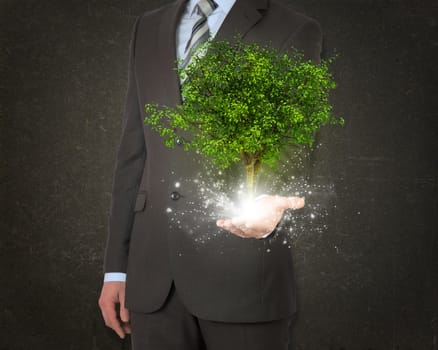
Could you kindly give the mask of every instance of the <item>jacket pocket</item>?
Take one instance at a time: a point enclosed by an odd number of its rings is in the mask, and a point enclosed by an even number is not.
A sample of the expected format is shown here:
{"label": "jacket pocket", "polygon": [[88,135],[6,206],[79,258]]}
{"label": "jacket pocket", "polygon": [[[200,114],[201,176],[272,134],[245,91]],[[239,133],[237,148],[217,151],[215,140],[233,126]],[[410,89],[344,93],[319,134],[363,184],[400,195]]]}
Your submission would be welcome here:
{"label": "jacket pocket", "polygon": [[147,194],[146,191],[140,191],[137,195],[135,204],[134,208],[134,212],[140,212],[144,210],[145,208],[147,198]]}

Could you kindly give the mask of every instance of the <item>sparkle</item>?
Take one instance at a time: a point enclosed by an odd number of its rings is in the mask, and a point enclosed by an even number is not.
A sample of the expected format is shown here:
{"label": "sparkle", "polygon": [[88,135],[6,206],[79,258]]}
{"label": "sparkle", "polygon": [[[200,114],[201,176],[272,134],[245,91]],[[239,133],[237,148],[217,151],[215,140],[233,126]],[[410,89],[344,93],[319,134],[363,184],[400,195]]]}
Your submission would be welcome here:
{"label": "sparkle", "polygon": [[[223,231],[214,231],[216,220],[221,219],[234,218],[248,221],[252,218],[258,218],[262,215],[255,204],[253,199],[262,194],[286,196],[295,196],[312,195],[313,203],[306,203],[307,211],[288,211],[284,213],[285,217],[282,223],[285,235],[279,242],[286,248],[293,248],[302,237],[321,234],[328,230],[328,226],[316,218],[325,218],[329,216],[329,208],[333,209],[333,204],[325,199],[336,194],[334,186],[330,184],[323,184],[315,185],[307,183],[305,179],[298,176],[291,176],[287,173],[292,165],[296,166],[297,162],[290,162],[290,165],[284,165],[275,173],[265,169],[257,185],[257,191],[251,197],[248,193],[245,182],[240,180],[232,186],[227,180],[221,177],[220,170],[213,167],[207,167],[189,179],[175,179],[173,184],[174,188],[181,188],[184,180],[184,186],[188,185],[194,192],[186,202],[184,209],[175,210],[166,207],[166,211],[169,215],[169,222],[191,236],[196,247],[223,238]],[[214,229],[205,230],[205,224]],[[283,182],[286,175],[290,181]],[[356,210],[357,215],[361,213]]]}

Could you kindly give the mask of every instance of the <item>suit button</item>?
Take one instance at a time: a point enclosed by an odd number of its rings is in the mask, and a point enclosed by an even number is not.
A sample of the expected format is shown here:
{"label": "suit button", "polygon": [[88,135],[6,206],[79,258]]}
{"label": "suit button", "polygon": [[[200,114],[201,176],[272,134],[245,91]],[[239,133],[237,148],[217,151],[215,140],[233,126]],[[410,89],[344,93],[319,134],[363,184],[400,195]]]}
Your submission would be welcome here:
{"label": "suit button", "polygon": [[171,193],[170,198],[175,201],[179,199],[180,199],[181,196],[179,192],[175,191]]}

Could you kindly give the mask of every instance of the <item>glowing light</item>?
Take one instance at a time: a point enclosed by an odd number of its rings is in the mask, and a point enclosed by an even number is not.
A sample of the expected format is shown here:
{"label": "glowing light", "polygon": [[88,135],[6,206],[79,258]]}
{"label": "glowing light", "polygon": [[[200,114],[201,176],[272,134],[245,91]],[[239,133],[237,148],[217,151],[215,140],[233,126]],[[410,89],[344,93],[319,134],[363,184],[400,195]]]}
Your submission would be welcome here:
{"label": "glowing light", "polygon": [[243,198],[242,199],[240,203],[237,207],[238,208],[234,208],[234,216],[236,216],[238,221],[249,221],[249,222],[254,220],[261,216],[263,214],[262,209],[252,197],[248,196]]}
{"label": "glowing light", "polygon": [[[187,199],[184,207],[176,210],[169,207],[165,209],[174,228],[179,228],[191,236],[197,245],[206,244],[216,239],[223,239],[222,231],[208,230],[201,230],[200,227],[207,223],[213,227],[217,219],[232,219],[243,225],[253,222],[257,224],[264,218],[269,216],[263,203],[257,202],[257,195],[261,193],[276,194],[283,196],[293,196],[312,195],[318,203],[306,204],[310,212],[296,210],[289,210],[284,213],[284,230],[287,236],[281,239],[279,243],[288,248],[294,247],[295,241],[302,236],[322,233],[328,229],[326,224],[315,221],[317,217],[321,219],[329,216],[324,199],[328,196],[335,194],[334,186],[329,184],[315,185],[307,183],[305,179],[287,174],[291,167],[285,165],[284,169],[277,169],[275,173],[266,172],[257,185],[257,194],[250,196],[247,191],[245,183],[239,181],[233,186],[226,180],[219,177],[219,170],[213,167],[198,173],[191,179],[174,179],[173,187],[178,188],[191,184],[190,188],[195,191]],[[290,181],[286,182],[283,181],[286,175]],[[361,214],[356,210],[357,215]]]}

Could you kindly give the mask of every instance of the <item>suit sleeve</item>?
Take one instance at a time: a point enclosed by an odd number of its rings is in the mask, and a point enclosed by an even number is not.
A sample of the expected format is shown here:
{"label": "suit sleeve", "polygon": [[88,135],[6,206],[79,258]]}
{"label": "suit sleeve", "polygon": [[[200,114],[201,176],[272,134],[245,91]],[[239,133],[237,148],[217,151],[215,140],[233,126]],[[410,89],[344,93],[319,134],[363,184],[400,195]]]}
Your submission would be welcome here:
{"label": "suit sleeve", "polygon": [[305,59],[308,59],[315,63],[319,64],[321,60],[322,42],[323,37],[321,28],[318,22],[312,19],[309,19],[297,30],[290,36],[283,46],[282,50],[287,51],[293,49],[303,52]]}
{"label": "suit sleeve", "polygon": [[134,205],[143,172],[146,155],[146,149],[144,140],[143,127],[139,105],[136,79],[135,72],[135,46],[138,25],[140,20],[140,16],[136,21],[132,33],[130,44],[128,68],[128,86],[125,103],[125,108],[123,116],[121,141],[118,148],[112,187],[112,195],[109,219],[109,229],[104,261],[104,272],[126,272],[129,249],[130,237],[134,213]]}

